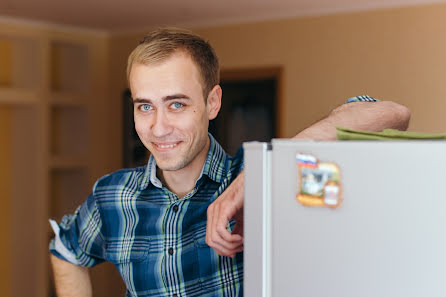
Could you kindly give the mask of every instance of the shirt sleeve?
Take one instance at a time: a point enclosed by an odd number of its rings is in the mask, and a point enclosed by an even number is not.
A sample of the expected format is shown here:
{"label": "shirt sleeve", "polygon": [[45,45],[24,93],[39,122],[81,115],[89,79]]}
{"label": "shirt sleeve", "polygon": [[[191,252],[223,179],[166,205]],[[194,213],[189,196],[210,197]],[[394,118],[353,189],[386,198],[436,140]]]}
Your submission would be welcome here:
{"label": "shirt sleeve", "polygon": [[358,102],[379,102],[380,100],[367,95],[360,95],[362,96],[357,96],[349,98],[345,103]]}
{"label": "shirt sleeve", "polygon": [[101,232],[102,222],[95,198],[94,191],[80,207],[71,215],[65,215],[58,225],[54,220],[50,220],[50,224],[56,236],[51,240],[49,249],[52,254],[61,259],[80,266],[92,267],[104,261],[105,257],[104,252],[104,241]]}

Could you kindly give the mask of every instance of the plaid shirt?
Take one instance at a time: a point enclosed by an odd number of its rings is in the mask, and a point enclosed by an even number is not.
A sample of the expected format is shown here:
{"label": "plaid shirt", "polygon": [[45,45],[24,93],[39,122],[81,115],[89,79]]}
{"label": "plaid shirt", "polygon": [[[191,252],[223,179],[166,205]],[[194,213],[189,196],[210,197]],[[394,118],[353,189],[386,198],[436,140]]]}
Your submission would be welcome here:
{"label": "plaid shirt", "polygon": [[181,199],[165,187],[156,176],[156,163],[152,156],[147,166],[131,169],[124,169],[103,177],[96,182],[92,193],[73,215],[65,215],[60,224],[50,221],[56,235],[50,244],[50,251],[56,256],[77,265],[91,267],[106,260],[114,264],[119,271],[127,287],[127,296],[243,296],[243,254],[239,252],[234,259],[217,255],[205,242],[206,220],[206,212],[208,207],[228,186],[243,168],[243,153],[241,149],[235,157],[228,156],[210,134],[210,148],[201,174],[192,191]]}

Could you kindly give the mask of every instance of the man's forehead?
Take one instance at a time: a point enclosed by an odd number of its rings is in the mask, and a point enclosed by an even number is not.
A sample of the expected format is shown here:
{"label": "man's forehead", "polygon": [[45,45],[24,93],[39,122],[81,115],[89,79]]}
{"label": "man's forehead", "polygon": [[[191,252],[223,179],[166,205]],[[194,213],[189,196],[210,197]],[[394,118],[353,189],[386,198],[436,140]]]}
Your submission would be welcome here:
{"label": "man's forehead", "polygon": [[182,84],[178,79],[182,80],[188,84],[193,84],[194,80],[203,90],[204,83],[202,75],[200,70],[195,62],[189,54],[181,51],[180,52],[176,52],[165,59],[161,61],[151,62],[136,62],[132,65],[129,78],[130,87],[132,90],[136,83],[158,83],[162,80],[169,81],[169,80],[179,84]]}
{"label": "man's forehead", "polygon": [[150,99],[161,98],[176,94],[184,94],[190,98],[194,98],[198,96],[202,97],[203,86],[200,74],[194,65],[190,63],[189,58],[183,55],[179,55],[163,62],[154,64],[146,64],[138,63],[133,65],[129,79],[130,87],[133,99],[140,98],[152,98]]}

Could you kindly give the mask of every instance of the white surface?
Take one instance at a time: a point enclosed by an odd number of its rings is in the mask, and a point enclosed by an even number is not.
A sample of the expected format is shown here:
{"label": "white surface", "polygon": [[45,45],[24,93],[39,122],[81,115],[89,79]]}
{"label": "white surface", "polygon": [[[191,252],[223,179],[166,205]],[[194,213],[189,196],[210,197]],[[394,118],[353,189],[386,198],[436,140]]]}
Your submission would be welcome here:
{"label": "white surface", "polygon": [[[390,297],[446,296],[446,284],[443,279],[446,268],[446,191],[445,187],[446,167],[446,142],[334,142],[328,143],[308,142],[274,141],[272,154],[271,237],[271,270],[272,296],[289,297],[301,296],[308,297],[338,296],[343,297],[371,296]],[[314,154],[320,161],[336,163],[341,169],[344,202],[338,210],[305,207],[296,202],[297,182],[296,153]],[[255,262],[248,262],[245,269],[262,268]],[[249,242],[245,242],[245,253],[250,254]],[[245,196],[247,200],[258,198]],[[246,292],[247,297],[256,296]]]}

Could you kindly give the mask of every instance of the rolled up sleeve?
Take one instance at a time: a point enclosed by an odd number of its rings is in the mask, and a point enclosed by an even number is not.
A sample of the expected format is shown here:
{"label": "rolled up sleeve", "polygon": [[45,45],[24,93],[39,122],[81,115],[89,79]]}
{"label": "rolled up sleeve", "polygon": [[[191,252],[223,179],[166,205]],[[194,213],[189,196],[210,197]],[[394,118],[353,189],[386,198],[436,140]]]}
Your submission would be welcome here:
{"label": "rolled up sleeve", "polygon": [[55,220],[50,220],[50,224],[54,232],[55,236],[50,243],[49,249],[52,254],[61,259],[76,265],[92,267],[104,261],[105,257],[104,252],[104,241],[101,234],[102,222],[93,192],[81,206],[71,215],[65,215],[59,224]]}

